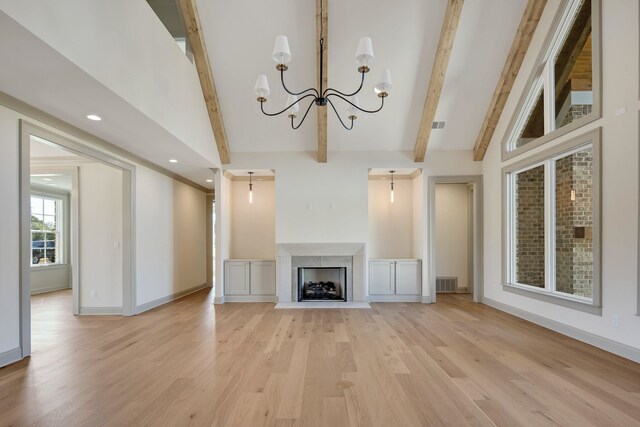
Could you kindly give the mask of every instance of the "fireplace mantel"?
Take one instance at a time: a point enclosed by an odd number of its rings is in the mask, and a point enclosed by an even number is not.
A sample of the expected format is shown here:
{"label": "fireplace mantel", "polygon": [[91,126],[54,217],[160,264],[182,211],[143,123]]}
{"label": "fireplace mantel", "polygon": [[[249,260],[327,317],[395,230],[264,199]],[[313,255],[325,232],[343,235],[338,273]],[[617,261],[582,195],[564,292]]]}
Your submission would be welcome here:
{"label": "fireplace mantel", "polygon": [[278,251],[278,256],[276,265],[279,303],[302,304],[297,302],[297,283],[293,283],[292,275],[292,256],[299,257],[352,257],[352,268],[351,301],[357,303],[366,303],[366,243],[283,243],[277,245]]}

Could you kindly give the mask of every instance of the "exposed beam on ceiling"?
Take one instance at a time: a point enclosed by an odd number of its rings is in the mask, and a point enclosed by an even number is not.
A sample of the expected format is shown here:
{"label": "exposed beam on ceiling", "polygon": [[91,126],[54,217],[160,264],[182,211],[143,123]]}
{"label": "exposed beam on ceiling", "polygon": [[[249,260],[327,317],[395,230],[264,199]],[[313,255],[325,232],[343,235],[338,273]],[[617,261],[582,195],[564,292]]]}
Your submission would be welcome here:
{"label": "exposed beam on ceiling", "polygon": [[482,161],[493,136],[498,121],[501,115],[533,36],[547,1],[548,0],[529,0],[527,4],[507,58],[480,131],[474,147],[474,160],[478,161]]}
{"label": "exposed beam on ceiling", "polygon": [[463,0],[449,0],[447,6],[440,35],[437,51],[430,79],[428,91],[426,97],[414,153],[414,162],[423,162],[425,157],[434,118],[444,82],[447,69],[463,5]]}
{"label": "exposed beam on ceiling", "polygon": [[212,72],[207,52],[204,38],[195,0],[179,0],[179,4],[185,23],[187,33],[187,37],[192,50],[203,93],[207,109],[214,135],[220,159],[223,164],[230,164],[230,152],[225,131]]}
{"label": "exposed beam on ceiling", "polygon": [[[324,48],[322,55],[322,82],[320,82],[320,71],[318,71],[318,87],[326,88],[328,83],[328,28],[328,0],[316,0],[316,30],[317,52],[317,57],[320,58],[320,50],[319,43],[321,38],[323,38]],[[318,162],[323,163],[327,163],[327,106],[316,108],[317,112],[317,128]],[[318,70],[320,70],[320,64],[318,64]]]}

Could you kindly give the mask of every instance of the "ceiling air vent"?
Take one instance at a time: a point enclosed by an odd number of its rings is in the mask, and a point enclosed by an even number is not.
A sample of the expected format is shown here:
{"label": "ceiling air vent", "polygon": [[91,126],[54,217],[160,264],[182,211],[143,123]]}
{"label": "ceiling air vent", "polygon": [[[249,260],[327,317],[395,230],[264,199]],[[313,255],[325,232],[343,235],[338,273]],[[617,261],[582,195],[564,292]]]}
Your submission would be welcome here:
{"label": "ceiling air vent", "polygon": [[432,124],[432,129],[443,129],[445,126],[445,122],[443,121],[434,121]]}

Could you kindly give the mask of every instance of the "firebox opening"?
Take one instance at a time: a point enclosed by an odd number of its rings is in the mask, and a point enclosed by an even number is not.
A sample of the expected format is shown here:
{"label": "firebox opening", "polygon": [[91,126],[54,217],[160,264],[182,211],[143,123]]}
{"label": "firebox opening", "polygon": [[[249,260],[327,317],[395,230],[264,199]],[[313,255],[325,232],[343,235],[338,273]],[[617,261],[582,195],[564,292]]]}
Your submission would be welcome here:
{"label": "firebox opening", "polygon": [[298,301],[346,301],[347,290],[346,289],[346,281],[347,267],[300,267],[298,270]]}

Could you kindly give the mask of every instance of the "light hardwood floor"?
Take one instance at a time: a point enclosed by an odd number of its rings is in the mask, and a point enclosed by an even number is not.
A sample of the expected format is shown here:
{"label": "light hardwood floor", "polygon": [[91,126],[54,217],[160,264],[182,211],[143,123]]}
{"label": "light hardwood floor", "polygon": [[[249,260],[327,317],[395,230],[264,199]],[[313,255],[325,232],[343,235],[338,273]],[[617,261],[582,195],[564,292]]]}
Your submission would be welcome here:
{"label": "light hardwood floor", "polygon": [[70,292],[64,291],[33,297],[33,357],[0,370],[0,425],[95,426],[155,425],[322,426],[517,425],[640,426],[640,365],[470,301],[469,296],[443,295],[435,305],[393,303],[372,304],[373,309],[335,310],[273,310],[273,303],[212,305],[213,295],[205,290],[137,317],[72,317]]}

